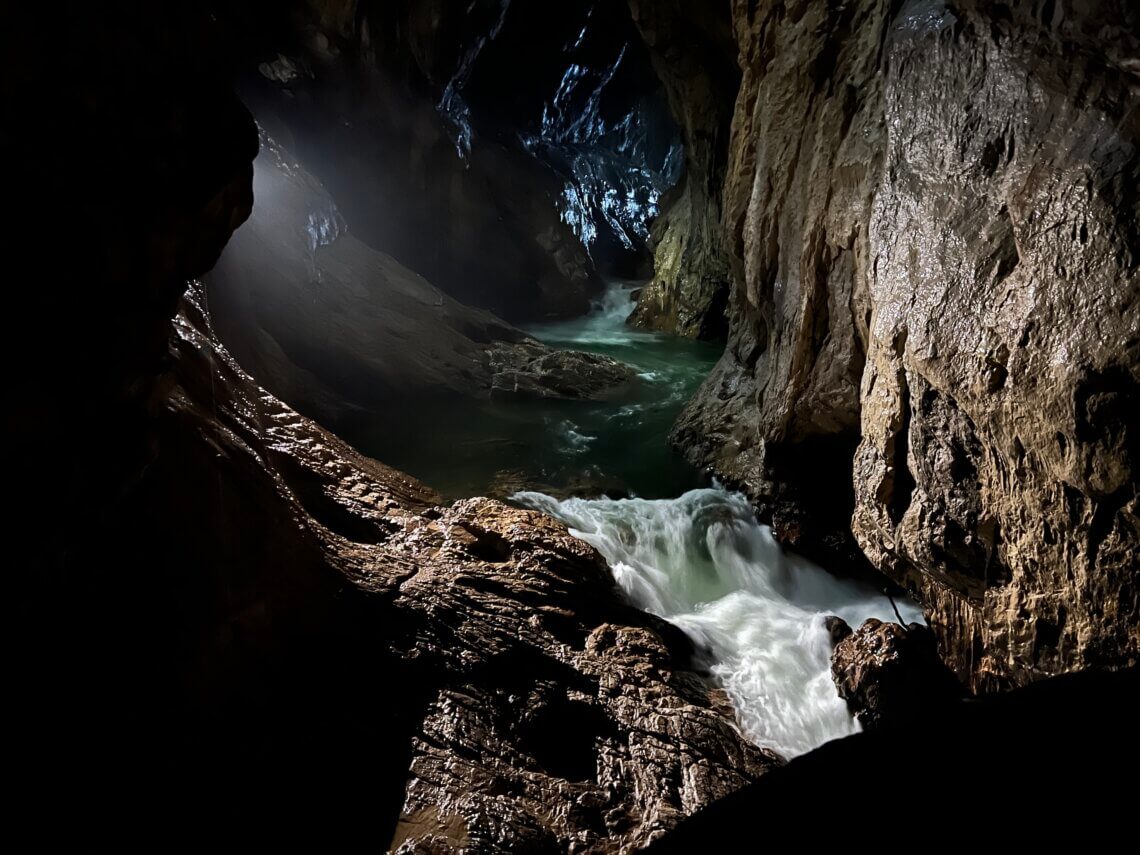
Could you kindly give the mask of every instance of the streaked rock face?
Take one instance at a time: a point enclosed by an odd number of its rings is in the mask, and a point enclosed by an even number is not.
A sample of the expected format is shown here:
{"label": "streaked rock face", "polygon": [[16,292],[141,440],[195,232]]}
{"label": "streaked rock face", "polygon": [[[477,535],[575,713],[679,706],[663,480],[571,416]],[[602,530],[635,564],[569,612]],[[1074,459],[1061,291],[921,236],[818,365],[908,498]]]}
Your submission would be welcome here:
{"label": "streaked rock face", "polygon": [[976,688],[997,687],[1092,665],[1123,665],[1140,656],[1137,493],[1140,374],[1140,196],[1140,94],[1136,74],[1138,12],[1127,3],[962,4],[857,2],[830,11],[821,4],[739,3],[733,7],[744,77],[737,105],[724,210],[730,241],[742,263],[727,354],[679,423],[676,436],[692,457],[746,487],[770,513],[796,520],[806,507],[813,536],[840,543],[847,526],[819,506],[850,496],[850,529],[873,564],[919,592],[948,661]]}

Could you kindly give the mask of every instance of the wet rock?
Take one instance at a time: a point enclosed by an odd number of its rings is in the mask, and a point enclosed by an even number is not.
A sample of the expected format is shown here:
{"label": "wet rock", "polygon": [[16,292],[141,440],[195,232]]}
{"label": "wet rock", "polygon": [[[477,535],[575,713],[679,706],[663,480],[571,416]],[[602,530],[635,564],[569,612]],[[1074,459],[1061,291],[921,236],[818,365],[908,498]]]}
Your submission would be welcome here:
{"label": "wet rock", "polygon": [[496,345],[490,353],[491,383],[490,395],[494,398],[513,398],[598,399],[618,395],[636,379],[632,368],[609,357],[582,352],[553,350],[534,341]]}
{"label": "wet rock", "polygon": [[853,632],[844,624],[848,632],[840,637],[832,657],[832,674],[840,695],[865,728],[896,727],[928,720],[946,705],[964,695],[962,687],[939,657],[935,635],[926,627],[915,623],[906,626],[869,619]]}
{"label": "wet rock", "polygon": [[1140,46],[1135,8],[1110,0],[1062,10],[1054,5],[867,1],[842,5],[803,4],[794,16],[780,3],[739,1],[732,5],[742,71],[725,188],[724,219],[734,266],[731,331],[725,355],[679,421],[673,437],[691,459],[747,492],[767,516],[795,522],[780,528],[849,558],[860,553],[923,601],[944,656],[974,689],[997,688],[1083,667],[1128,665],[1140,658],[1136,422],[1131,416],[1140,382],[1138,249],[1140,134],[1132,59]]}
{"label": "wet rock", "polygon": [[825,618],[824,625],[831,639],[833,645],[837,645],[852,634],[851,627],[842,618],[832,615]]}

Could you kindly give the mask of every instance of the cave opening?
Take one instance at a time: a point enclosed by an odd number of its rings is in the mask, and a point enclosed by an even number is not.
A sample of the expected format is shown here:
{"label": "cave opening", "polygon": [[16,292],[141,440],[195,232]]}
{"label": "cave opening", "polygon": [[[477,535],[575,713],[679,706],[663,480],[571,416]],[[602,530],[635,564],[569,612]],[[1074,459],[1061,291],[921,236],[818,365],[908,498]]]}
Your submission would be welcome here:
{"label": "cave opening", "polygon": [[[677,414],[718,360],[726,333],[727,281],[709,281],[704,320],[690,336],[639,328],[632,316],[655,268],[656,228],[687,177],[685,140],[648,46],[626,4],[574,0],[551,9],[534,4],[480,0],[467,4],[363,4],[339,28],[309,17],[290,23],[262,8],[278,25],[258,30],[239,88],[260,126],[262,152],[255,163],[253,215],[232,240],[206,282],[213,322],[230,351],[268,389],[372,455],[422,478],[449,498],[486,493],[504,498],[523,488],[665,498],[701,483],[702,478],[666,441]],[[257,15],[234,26],[259,27]]]}

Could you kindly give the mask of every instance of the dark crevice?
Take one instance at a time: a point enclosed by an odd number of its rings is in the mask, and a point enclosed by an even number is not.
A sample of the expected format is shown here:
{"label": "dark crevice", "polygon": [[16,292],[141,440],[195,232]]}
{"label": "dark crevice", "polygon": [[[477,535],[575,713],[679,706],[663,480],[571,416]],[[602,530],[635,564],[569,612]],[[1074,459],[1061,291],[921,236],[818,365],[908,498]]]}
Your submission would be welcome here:
{"label": "dark crevice", "polygon": [[908,464],[911,415],[911,405],[909,388],[906,383],[905,373],[900,372],[902,386],[899,392],[901,410],[899,426],[893,437],[893,446],[891,458],[893,481],[888,507],[889,516],[895,527],[900,524],[911,502],[916,483]]}

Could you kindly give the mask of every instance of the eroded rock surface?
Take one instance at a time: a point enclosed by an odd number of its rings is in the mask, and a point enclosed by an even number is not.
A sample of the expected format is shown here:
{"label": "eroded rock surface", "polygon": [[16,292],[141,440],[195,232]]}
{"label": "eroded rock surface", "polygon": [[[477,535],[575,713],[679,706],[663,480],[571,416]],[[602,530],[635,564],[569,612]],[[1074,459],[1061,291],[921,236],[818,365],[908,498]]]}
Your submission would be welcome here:
{"label": "eroded rock surface", "polygon": [[685,173],[662,205],[662,213],[653,226],[654,266],[653,279],[640,291],[630,323],[691,337],[720,340],[728,330],[726,312],[730,287],[729,262],[720,221],[733,99],[740,80],[732,61],[734,51],[727,3],[710,4],[696,0],[671,0],[667,2],[630,1],[630,8],[668,95],[671,108],[682,131],[685,147]]}
{"label": "eroded rock surface", "polygon": [[748,491],[781,530],[853,554],[849,531],[875,566],[913,589],[925,604],[947,661],[975,688],[1004,686],[1090,665],[1122,666],[1140,657],[1136,406],[1140,362],[1140,196],[1140,88],[1137,83],[1138,11],[1127,2],[1029,4],[856,1],[840,7],[741,1],[732,5],[743,74],[734,120],[724,217],[731,249],[743,267],[734,289],[732,331],[725,356],[679,422],[674,438],[692,458]]}

